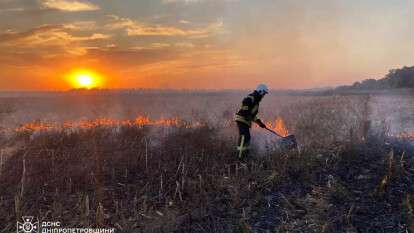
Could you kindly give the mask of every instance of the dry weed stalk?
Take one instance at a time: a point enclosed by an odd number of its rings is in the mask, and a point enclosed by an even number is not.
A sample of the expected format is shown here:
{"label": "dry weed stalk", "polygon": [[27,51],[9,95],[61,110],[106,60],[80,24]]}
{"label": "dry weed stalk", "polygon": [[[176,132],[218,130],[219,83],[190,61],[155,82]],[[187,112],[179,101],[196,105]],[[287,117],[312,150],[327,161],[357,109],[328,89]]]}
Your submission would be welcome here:
{"label": "dry weed stalk", "polygon": [[394,166],[395,168],[394,161],[394,152],[395,151],[391,150],[388,156],[388,164],[387,168],[388,172],[387,173],[382,179],[380,183],[377,187],[374,192],[376,194],[382,194],[387,191],[388,187],[390,182],[393,177],[394,173]]}
{"label": "dry weed stalk", "polygon": [[402,176],[406,173],[405,166],[405,160],[404,162],[406,152],[404,150],[403,152],[400,159],[399,164],[399,172],[400,174],[398,175]]}
{"label": "dry weed stalk", "polygon": [[176,183],[176,188],[174,196],[175,199],[177,195],[178,194],[180,201],[183,201],[181,189],[181,186],[179,182],[177,180]]}
{"label": "dry weed stalk", "polygon": [[0,149],[0,177],[2,176],[3,170],[3,166],[4,160],[3,156],[4,158],[4,153],[3,149]]}
{"label": "dry weed stalk", "polygon": [[395,167],[394,150],[391,150],[390,154],[389,152],[388,161],[388,175],[390,178],[393,177],[393,176],[395,172]]}
{"label": "dry weed stalk", "polygon": [[158,193],[160,194],[158,194],[160,201],[163,195],[163,184],[164,186],[163,181],[163,175],[161,172],[160,177],[160,184],[159,191]]}
{"label": "dry weed stalk", "polygon": [[351,221],[352,215],[355,209],[355,205],[356,207],[355,203],[353,203],[350,208],[348,212],[347,211],[346,220],[348,224],[351,224]]}
{"label": "dry weed stalk", "polygon": [[98,227],[102,227],[104,226],[104,222],[105,218],[104,209],[101,203],[99,203],[96,211],[96,224]]}
{"label": "dry weed stalk", "polygon": [[203,184],[202,186],[203,182],[202,175],[200,174],[198,175],[199,179],[199,192],[202,193],[203,191],[203,187],[202,189]]}
{"label": "dry weed stalk", "polygon": [[148,141],[145,137],[144,139],[145,143],[145,170],[147,174],[148,171]]}
{"label": "dry weed stalk", "polygon": [[16,219],[20,219],[22,216],[22,204],[21,197],[19,195],[15,195],[14,200],[14,206],[16,217]]}
{"label": "dry weed stalk", "polygon": [[87,194],[82,197],[81,196],[81,200],[80,207],[79,205],[80,211],[81,221],[84,226],[88,225],[88,221],[90,213],[90,207],[89,194],[88,196]]}
{"label": "dry weed stalk", "polygon": [[402,205],[405,209],[406,209],[408,217],[407,215],[408,231],[406,232],[414,232],[414,211],[413,207],[411,203],[411,198],[410,194],[407,194],[403,200]]}
{"label": "dry weed stalk", "polygon": [[20,196],[22,199],[25,191],[26,179],[26,152],[23,156],[22,165],[22,172],[20,186]]}
{"label": "dry weed stalk", "polygon": [[241,218],[239,223],[240,233],[253,233],[253,231],[251,227],[246,221],[245,219]]}

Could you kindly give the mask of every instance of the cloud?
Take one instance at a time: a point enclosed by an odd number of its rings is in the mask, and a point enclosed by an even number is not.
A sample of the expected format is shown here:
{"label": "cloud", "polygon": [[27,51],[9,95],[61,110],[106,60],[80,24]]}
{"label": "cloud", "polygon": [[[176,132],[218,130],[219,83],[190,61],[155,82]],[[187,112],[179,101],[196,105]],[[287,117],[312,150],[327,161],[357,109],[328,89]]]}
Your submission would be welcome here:
{"label": "cloud", "polygon": [[190,24],[191,22],[187,20],[179,20],[179,23],[184,24]]}
{"label": "cloud", "polygon": [[135,21],[131,19],[127,18],[122,18],[118,16],[114,15],[110,15],[111,21],[106,27],[113,30],[116,29],[125,29],[128,36],[183,36],[202,37],[206,37],[210,35],[219,31],[223,27],[223,23],[220,21],[215,22],[201,28],[189,29],[184,29],[172,26],[166,26],[158,24],[155,25],[151,25]]}
{"label": "cloud", "polygon": [[3,49],[19,50],[17,49],[32,49],[38,52],[43,52],[48,56],[61,53],[66,54],[80,55],[86,53],[89,48],[94,47],[89,43],[108,39],[112,36],[100,33],[95,33],[85,36],[80,36],[72,35],[67,25],[41,25],[43,26],[36,27],[27,31],[22,32],[8,31],[0,34],[0,46]]}
{"label": "cloud", "polygon": [[40,3],[42,7],[49,9],[54,9],[64,11],[74,12],[79,11],[93,11],[98,10],[101,8],[100,7],[92,3],[84,1],[74,0],[40,0]]}
{"label": "cloud", "polygon": [[44,25],[22,32],[17,32],[10,30],[5,31],[5,32],[0,34],[0,44],[10,42],[16,42],[23,39],[40,34],[45,33],[52,31],[61,30],[64,28],[63,25]]}
{"label": "cloud", "polygon": [[164,4],[174,4],[178,3],[187,4],[191,4],[205,2],[211,1],[222,2],[235,2],[240,0],[162,0],[161,3]]}
{"label": "cloud", "polygon": [[129,49],[134,50],[154,50],[167,49],[171,50],[176,49],[191,49],[196,47],[197,46],[192,43],[188,42],[179,42],[175,43],[152,43],[146,46],[138,46],[132,47]]}
{"label": "cloud", "polygon": [[46,44],[50,43],[54,41],[71,42],[76,41],[85,41],[92,40],[107,39],[111,36],[99,33],[94,33],[89,36],[73,36],[64,29],[73,28],[71,25],[58,25],[43,25],[29,30],[24,32],[7,31],[1,34],[0,35],[0,44],[3,43],[10,42],[16,44],[23,42],[28,45],[41,44]]}
{"label": "cloud", "polygon": [[183,3],[187,4],[191,3],[195,3],[203,1],[204,0],[162,0],[163,5],[164,4],[179,3]]}
{"label": "cloud", "polygon": [[92,30],[96,29],[96,22],[94,21],[77,21],[69,23],[68,23],[64,25],[65,28],[77,31],[83,31]]}
{"label": "cloud", "polygon": [[17,8],[10,8],[0,9],[0,12],[21,12],[25,10],[26,9],[19,7],[15,7]]}
{"label": "cloud", "polygon": [[180,42],[175,44],[176,47],[185,48],[193,48],[196,46],[192,43],[188,42]]}

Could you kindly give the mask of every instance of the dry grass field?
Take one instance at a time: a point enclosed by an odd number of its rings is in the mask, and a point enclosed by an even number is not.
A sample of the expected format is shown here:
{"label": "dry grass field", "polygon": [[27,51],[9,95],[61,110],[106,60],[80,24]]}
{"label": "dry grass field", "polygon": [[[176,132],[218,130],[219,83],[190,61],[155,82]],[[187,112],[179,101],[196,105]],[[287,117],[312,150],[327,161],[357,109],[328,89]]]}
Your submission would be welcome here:
{"label": "dry grass field", "polygon": [[331,96],[271,96],[265,98],[261,107],[262,118],[280,132],[286,130],[298,137],[299,150],[286,151],[278,147],[277,139],[257,128],[253,128],[253,159],[242,163],[236,159],[235,145],[237,134],[232,118],[244,93],[183,93],[103,95],[72,95],[7,98],[0,98],[1,153],[0,168],[0,233],[15,232],[16,220],[23,216],[36,216],[41,220],[54,219],[72,227],[113,227],[119,232],[210,232],[414,232],[413,210],[414,178],[414,154],[411,131],[413,125],[412,112],[406,103],[412,102],[410,97],[355,95]]}

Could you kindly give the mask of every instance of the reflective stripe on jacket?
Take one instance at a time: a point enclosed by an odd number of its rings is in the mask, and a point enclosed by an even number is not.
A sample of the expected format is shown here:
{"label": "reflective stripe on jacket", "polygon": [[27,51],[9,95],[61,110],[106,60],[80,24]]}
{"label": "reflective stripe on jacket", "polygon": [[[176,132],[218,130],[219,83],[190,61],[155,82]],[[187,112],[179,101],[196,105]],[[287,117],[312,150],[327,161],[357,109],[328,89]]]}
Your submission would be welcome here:
{"label": "reflective stripe on jacket", "polygon": [[248,125],[250,128],[253,121],[257,121],[259,119],[257,116],[259,108],[259,104],[262,98],[260,94],[255,91],[247,96],[247,97],[243,99],[242,105],[240,109],[236,114],[235,117],[235,121],[241,122]]}

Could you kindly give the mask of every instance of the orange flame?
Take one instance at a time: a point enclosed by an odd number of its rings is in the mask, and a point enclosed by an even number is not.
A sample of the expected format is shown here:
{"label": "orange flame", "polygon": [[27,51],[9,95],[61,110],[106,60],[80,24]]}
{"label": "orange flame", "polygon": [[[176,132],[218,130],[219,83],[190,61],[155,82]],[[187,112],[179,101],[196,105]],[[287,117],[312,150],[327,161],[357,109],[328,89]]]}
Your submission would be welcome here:
{"label": "orange flame", "polygon": [[[61,129],[66,130],[76,128],[85,129],[89,129],[97,127],[106,127],[129,126],[138,126],[140,127],[148,125],[163,126],[176,126],[185,125],[185,122],[181,121],[177,118],[169,118],[151,119],[145,116],[139,116],[132,120],[122,120],[107,118],[101,118],[90,120],[70,121],[66,121],[62,124],[56,123],[32,122],[28,123],[14,129],[15,132],[32,132],[36,131],[59,130]],[[189,125],[195,127],[199,126],[198,124]]]}
{"label": "orange flame", "polygon": [[289,135],[289,132],[285,125],[285,124],[282,118],[281,117],[277,117],[277,119],[273,122],[271,122],[267,123],[268,128],[269,128],[275,131],[282,136],[283,136],[285,137]]}

